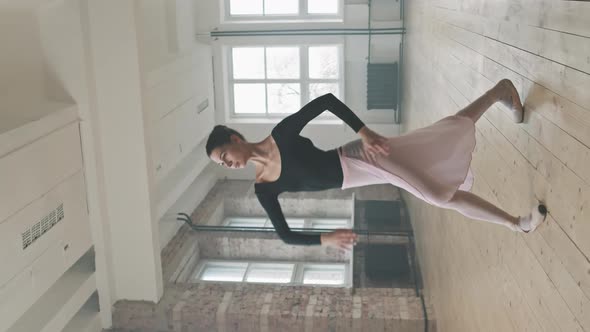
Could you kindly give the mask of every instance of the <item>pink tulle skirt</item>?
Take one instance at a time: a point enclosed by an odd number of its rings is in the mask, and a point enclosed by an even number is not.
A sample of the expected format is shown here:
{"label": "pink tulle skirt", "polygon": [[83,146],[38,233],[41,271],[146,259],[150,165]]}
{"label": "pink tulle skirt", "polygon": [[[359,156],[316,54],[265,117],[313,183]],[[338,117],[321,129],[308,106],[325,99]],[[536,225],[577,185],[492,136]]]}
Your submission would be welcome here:
{"label": "pink tulle skirt", "polygon": [[475,147],[475,126],[473,121],[466,117],[453,115],[444,118],[431,125],[400,136],[392,137],[387,140],[391,151],[388,156],[378,155],[375,161],[371,160],[364,150],[360,139],[348,143],[338,149],[344,179],[342,189],[375,184],[389,183],[407,191],[417,197],[433,205],[442,206],[451,199],[457,190],[469,191],[473,183],[473,175],[470,168],[473,151]]}

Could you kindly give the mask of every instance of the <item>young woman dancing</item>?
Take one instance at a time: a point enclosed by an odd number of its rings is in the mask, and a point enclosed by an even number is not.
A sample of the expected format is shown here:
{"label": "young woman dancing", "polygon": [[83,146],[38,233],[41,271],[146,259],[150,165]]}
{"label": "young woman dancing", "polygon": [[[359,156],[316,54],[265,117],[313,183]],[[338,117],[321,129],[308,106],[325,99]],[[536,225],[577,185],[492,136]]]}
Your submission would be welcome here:
{"label": "young woman dancing", "polygon": [[[472,103],[454,115],[448,116],[431,125],[400,136],[386,138],[372,131],[343,103],[330,93],[310,102],[297,112],[286,117],[275,126],[270,135],[260,142],[250,143],[237,131],[222,125],[215,126],[207,141],[206,151],[211,160],[223,166],[234,169],[243,168],[250,161],[256,168],[255,193],[281,239],[288,244],[313,245],[326,245],[347,249],[356,243],[356,235],[350,230],[339,230],[319,235],[291,231],[286,222],[278,200],[278,195],[283,192],[316,191],[337,188],[343,189],[381,183],[390,183],[435,206],[455,210],[468,217],[505,226],[514,231],[527,233],[536,229],[545,219],[548,210],[538,201],[528,215],[515,217],[469,191],[473,182],[470,165],[475,143],[475,123],[491,105],[497,102],[503,103],[510,108],[515,122],[522,122],[524,112],[519,96],[511,81],[504,79]],[[328,109],[352,128],[361,138],[329,151],[324,151],[315,147],[310,139],[299,135],[306,124]]]}

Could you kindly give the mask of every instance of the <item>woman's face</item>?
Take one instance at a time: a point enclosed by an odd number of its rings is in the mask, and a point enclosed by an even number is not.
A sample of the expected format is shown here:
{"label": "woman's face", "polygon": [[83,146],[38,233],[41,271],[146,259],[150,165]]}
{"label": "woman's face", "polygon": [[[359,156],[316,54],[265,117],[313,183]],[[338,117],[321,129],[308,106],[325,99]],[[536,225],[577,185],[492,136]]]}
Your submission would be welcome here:
{"label": "woman's face", "polygon": [[231,135],[231,142],[222,146],[216,148],[211,152],[210,159],[216,163],[229,168],[236,169],[243,168],[246,166],[248,159],[248,152],[244,143],[245,142],[235,135]]}

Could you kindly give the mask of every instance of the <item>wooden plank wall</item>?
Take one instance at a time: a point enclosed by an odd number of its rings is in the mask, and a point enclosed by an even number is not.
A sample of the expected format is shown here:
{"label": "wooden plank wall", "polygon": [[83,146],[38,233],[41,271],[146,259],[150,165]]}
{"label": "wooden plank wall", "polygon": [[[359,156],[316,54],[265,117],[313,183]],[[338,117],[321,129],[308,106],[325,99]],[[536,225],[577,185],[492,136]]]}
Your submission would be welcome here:
{"label": "wooden plank wall", "polygon": [[590,3],[577,1],[497,0],[407,0],[406,17],[404,104],[404,132],[425,126],[464,107],[504,77],[513,81],[525,103],[526,112],[524,124],[515,124],[510,120],[509,111],[497,103],[476,124],[477,145],[472,165],[475,176],[474,192],[516,215],[527,213],[535,199],[546,201],[550,213],[547,222],[532,234],[516,234],[503,227],[471,220],[451,211],[430,206],[404,192],[404,197],[410,208],[420,262],[425,280],[425,293],[433,303],[439,331],[590,331],[590,17]]}

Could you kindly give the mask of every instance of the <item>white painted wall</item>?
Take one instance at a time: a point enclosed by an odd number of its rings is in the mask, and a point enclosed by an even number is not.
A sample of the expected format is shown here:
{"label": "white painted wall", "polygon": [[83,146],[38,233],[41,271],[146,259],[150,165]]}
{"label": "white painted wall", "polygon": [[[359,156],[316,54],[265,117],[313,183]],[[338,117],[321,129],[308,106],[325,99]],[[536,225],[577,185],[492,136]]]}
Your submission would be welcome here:
{"label": "white painted wall", "polygon": [[32,120],[39,119],[55,110],[43,108],[46,98],[46,85],[47,79],[43,62],[38,22],[33,6],[21,4],[15,1],[3,3],[0,6],[0,44],[3,48],[0,52],[0,110],[2,114],[2,120],[0,124],[0,133],[12,128],[18,127]]}
{"label": "white painted wall", "polygon": [[139,14],[140,19],[142,48],[144,60],[143,67],[148,71],[167,63],[172,56],[169,51],[167,43],[167,25],[166,6],[165,1],[157,0],[143,0],[138,3],[139,7]]}

